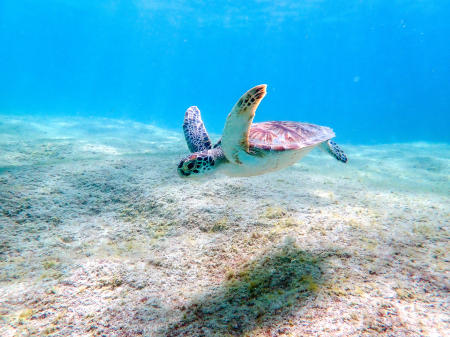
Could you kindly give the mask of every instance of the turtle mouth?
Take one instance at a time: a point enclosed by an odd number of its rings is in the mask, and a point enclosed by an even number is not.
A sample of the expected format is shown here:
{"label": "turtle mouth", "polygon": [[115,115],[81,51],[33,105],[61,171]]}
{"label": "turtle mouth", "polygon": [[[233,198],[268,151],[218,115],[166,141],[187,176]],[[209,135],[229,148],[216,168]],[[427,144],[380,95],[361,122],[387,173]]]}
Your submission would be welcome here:
{"label": "turtle mouth", "polygon": [[179,164],[178,163],[177,171],[179,176],[182,177],[186,177],[190,176],[191,173],[189,171],[185,171],[184,169],[184,165],[186,160],[181,160]]}
{"label": "turtle mouth", "polygon": [[199,157],[192,158],[192,155],[180,161],[177,168],[178,175],[182,178],[186,178],[189,177],[189,179],[199,178],[203,178],[210,173],[211,168],[209,167],[214,165],[214,161],[206,157],[202,157],[198,158]]}
{"label": "turtle mouth", "polygon": [[191,173],[187,172],[186,173],[183,169],[179,168],[178,169],[178,173],[180,177],[185,177],[190,176]]}

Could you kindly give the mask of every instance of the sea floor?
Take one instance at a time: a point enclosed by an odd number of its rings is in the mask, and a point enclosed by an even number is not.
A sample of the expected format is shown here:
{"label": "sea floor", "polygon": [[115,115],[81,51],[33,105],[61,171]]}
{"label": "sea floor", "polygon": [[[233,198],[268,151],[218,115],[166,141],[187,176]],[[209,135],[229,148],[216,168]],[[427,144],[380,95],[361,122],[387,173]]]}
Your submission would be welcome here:
{"label": "sea floor", "polygon": [[105,119],[71,118],[62,119],[0,116],[0,336],[397,336],[449,336],[449,278],[450,144],[417,143],[365,146],[343,145],[350,161],[345,166],[317,149],[295,165],[282,171],[254,178],[235,178],[221,177],[204,182],[183,180],[177,176],[176,165],[188,151],[181,134],[138,123]]}

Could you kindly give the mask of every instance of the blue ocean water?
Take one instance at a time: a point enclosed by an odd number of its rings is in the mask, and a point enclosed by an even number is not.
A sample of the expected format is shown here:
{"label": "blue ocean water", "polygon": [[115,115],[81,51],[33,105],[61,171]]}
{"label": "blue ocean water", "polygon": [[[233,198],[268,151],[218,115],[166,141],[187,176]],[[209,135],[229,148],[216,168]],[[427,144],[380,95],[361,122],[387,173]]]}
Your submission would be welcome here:
{"label": "blue ocean water", "polygon": [[352,0],[259,1],[139,0],[131,1],[109,0],[102,1],[70,0],[0,0],[0,112],[4,114],[22,114],[62,116],[91,116],[119,118],[154,124],[179,131],[185,109],[192,104],[200,107],[208,130],[220,134],[226,115],[240,95],[253,86],[262,83],[268,83],[268,95],[258,110],[255,121],[274,120],[306,121],[333,127],[342,143],[383,143],[413,141],[450,142],[450,106],[450,2],[435,0],[414,1]]}

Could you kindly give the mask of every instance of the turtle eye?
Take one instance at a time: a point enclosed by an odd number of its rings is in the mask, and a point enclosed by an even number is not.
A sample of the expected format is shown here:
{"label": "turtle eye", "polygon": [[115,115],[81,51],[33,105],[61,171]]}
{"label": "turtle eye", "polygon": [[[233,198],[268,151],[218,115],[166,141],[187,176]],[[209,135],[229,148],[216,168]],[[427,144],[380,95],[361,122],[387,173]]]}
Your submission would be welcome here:
{"label": "turtle eye", "polygon": [[190,170],[194,167],[194,163],[192,162],[190,162],[187,167],[188,167],[189,171]]}

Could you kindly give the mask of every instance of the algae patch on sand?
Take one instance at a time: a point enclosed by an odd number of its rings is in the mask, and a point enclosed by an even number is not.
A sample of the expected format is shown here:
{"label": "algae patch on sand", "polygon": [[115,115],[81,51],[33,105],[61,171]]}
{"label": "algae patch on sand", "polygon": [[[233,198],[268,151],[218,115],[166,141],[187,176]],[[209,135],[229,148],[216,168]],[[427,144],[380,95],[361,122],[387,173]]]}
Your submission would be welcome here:
{"label": "algae patch on sand", "polygon": [[210,293],[203,294],[184,309],[184,318],[179,322],[173,325],[167,333],[172,336],[195,335],[205,331],[215,336],[236,335],[247,333],[260,326],[263,321],[275,321],[278,315],[292,307],[301,305],[303,301],[312,296],[319,290],[322,281],[323,267],[323,257],[300,249],[294,245],[285,245],[281,247],[275,248],[259,258],[245,264],[241,269],[234,271],[228,270],[227,281],[218,289]]}

